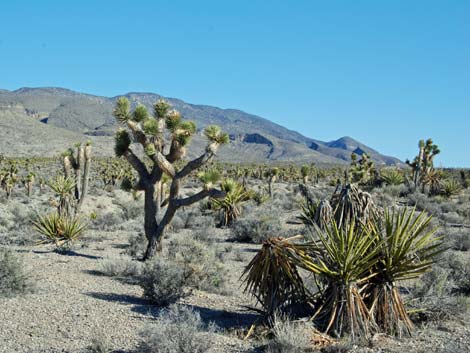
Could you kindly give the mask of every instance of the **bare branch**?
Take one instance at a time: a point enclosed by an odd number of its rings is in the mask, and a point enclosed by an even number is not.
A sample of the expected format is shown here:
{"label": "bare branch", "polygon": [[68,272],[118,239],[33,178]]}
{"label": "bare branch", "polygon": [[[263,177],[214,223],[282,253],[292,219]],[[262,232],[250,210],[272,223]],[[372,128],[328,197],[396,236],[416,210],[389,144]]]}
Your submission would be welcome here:
{"label": "bare branch", "polygon": [[142,179],[146,179],[149,177],[149,173],[144,163],[135,155],[131,149],[128,149],[124,155],[126,159],[138,173],[140,178]]}
{"label": "bare branch", "polygon": [[168,175],[173,178],[175,177],[175,170],[173,166],[165,157],[161,152],[157,151],[151,156],[150,156],[154,163],[156,163],[161,170]]}
{"label": "bare branch", "polygon": [[216,189],[210,189],[208,190],[203,190],[191,196],[185,198],[179,199],[176,200],[176,208],[188,206],[202,200],[207,197],[216,198],[223,198],[226,196],[226,192]]}
{"label": "bare branch", "polygon": [[176,174],[175,178],[179,179],[183,178],[188,175],[193,171],[199,168],[203,165],[210,161],[215,155],[211,150],[207,150],[204,154],[197,158],[189,162]]}

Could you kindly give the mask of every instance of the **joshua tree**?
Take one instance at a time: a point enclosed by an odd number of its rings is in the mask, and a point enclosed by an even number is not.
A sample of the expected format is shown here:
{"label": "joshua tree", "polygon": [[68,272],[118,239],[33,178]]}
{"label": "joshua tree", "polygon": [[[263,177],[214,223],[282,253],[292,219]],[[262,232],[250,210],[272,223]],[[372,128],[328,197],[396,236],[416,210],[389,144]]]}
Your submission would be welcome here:
{"label": "joshua tree", "polygon": [[[138,179],[133,189],[144,191],[145,197],[144,224],[145,233],[148,243],[144,259],[152,258],[161,248],[165,231],[179,208],[193,204],[207,197],[217,198],[226,196],[223,191],[210,187],[205,188],[199,192],[189,197],[180,198],[180,186],[184,178],[211,160],[215,155],[220,145],[228,143],[229,139],[228,135],[215,126],[207,126],[204,133],[208,140],[208,144],[202,155],[178,168],[175,164],[182,161],[186,153],[186,147],[189,143],[192,136],[196,131],[196,125],[191,121],[185,121],[177,110],[171,110],[167,101],[159,100],[154,105],[154,115],[151,117],[144,105],[138,105],[131,112],[129,100],[121,96],[117,102],[114,112],[114,116],[123,127],[117,131],[115,139],[115,155],[124,157],[138,173]],[[164,174],[168,176],[171,181],[166,210],[161,218],[162,197],[161,188]],[[144,151],[144,157],[139,158],[130,146],[134,144],[140,144]],[[151,163],[148,170],[143,158],[147,159]],[[169,142],[165,137],[165,127],[170,137]]]}
{"label": "joshua tree", "polygon": [[31,197],[35,180],[35,173],[31,172],[30,171],[24,180],[24,183],[26,188],[28,197]]}
{"label": "joshua tree", "polygon": [[[74,178],[75,184],[74,192],[75,208],[75,213],[78,214],[82,205],[88,190],[89,177],[90,173],[91,155],[91,142],[87,142],[84,146],[80,143],[75,145],[76,151],[71,148],[62,154],[62,159],[65,179]],[[72,169],[74,174],[72,176]]]}
{"label": "joshua tree", "polygon": [[411,163],[408,159],[406,162],[408,165],[412,167],[413,173],[413,178],[414,186],[417,187],[421,185],[425,185],[423,182],[427,177],[434,169],[433,161],[435,156],[440,153],[438,146],[433,143],[432,139],[429,138],[425,143],[424,139],[419,141],[419,153]]}
{"label": "joshua tree", "polygon": [[10,199],[13,190],[18,180],[18,175],[17,177],[18,169],[16,166],[16,163],[12,161],[8,170],[4,171],[0,176],[0,183],[6,192],[7,199]]}
{"label": "joshua tree", "polygon": [[268,179],[268,189],[269,195],[272,199],[273,193],[273,185],[276,181],[279,174],[279,168],[275,167],[277,168],[273,168],[266,171],[266,175]]}
{"label": "joshua tree", "polygon": [[303,165],[300,170],[303,180],[303,184],[307,184],[308,183],[308,179],[310,174],[310,166],[306,165]]}
{"label": "joshua tree", "polygon": [[373,177],[375,169],[374,168],[374,163],[366,153],[362,153],[360,161],[357,160],[357,155],[353,152],[351,155],[351,171],[352,177],[354,182],[367,183]]}

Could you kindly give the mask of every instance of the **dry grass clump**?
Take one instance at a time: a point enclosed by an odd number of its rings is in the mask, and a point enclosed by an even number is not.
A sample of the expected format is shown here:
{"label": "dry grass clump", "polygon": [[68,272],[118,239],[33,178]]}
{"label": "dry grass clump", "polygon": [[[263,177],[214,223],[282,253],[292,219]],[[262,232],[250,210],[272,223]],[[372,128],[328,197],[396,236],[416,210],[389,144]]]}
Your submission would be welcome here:
{"label": "dry grass clump", "polygon": [[295,353],[312,352],[312,342],[313,330],[311,324],[304,322],[295,322],[290,320],[281,314],[275,314],[271,324],[272,328],[271,329],[274,339],[270,340],[265,351],[267,353]]}

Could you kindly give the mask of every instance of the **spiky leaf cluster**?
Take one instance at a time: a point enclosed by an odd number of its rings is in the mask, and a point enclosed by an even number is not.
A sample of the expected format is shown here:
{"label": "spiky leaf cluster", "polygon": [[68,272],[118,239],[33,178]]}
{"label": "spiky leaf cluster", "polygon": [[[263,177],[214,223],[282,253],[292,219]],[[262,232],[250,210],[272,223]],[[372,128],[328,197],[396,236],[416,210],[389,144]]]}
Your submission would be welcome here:
{"label": "spiky leaf cluster", "polygon": [[119,157],[125,154],[128,150],[131,143],[131,140],[128,132],[124,129],[120,129],[116,132],[115,139],[115,155]]}
{"label": "spiky leaf cluster", "polygon": [[212,142],[215,142],[222,145],[223,144],[227,144],[229,141],[229,137],[227,133],[223,133],[220,128],[220,127],[213,125],[211,125],[206,127],[204,131],[204,135]]}
{"label": "spiky leaf cluster", "polygon": [[113,116],[122,124],[129,120],[130,116],[130,103],[128,99],[124,97],[119,97],[116,103],[116,106],[113,112]]}

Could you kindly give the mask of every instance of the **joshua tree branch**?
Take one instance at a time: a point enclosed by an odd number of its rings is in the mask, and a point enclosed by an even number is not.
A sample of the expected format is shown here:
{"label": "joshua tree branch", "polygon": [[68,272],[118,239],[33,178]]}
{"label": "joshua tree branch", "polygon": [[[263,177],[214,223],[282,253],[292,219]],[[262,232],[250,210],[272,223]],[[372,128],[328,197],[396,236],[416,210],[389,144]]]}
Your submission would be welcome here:
{"label": "joshua tree branch", "polygon": [[227,195],[224,191],[216,189],[210,189],[208,190],[203,190],[191,196],[185,198],[181,198],[176,200],[176,208],[188,206],[202,200],[207,197],[216,198],[223,198]]}
{"label": "joshua tree branch", "polygon": [[207,150],[204,154],[197,158],[189,162],[176,174],[175,178],[180,179],[184,178],[188,175],[193,171],[199,168],[203,165],[208,162],[213,158],[215,154],[210,150]]}
{"label": "joshua tree branch", "polygon": [[146,167],[142,161],[135,155],[131,149],[128,149],[124,155],[126,159],[138,173],[141,179],[146,179],[149,177],[149,173]]}

